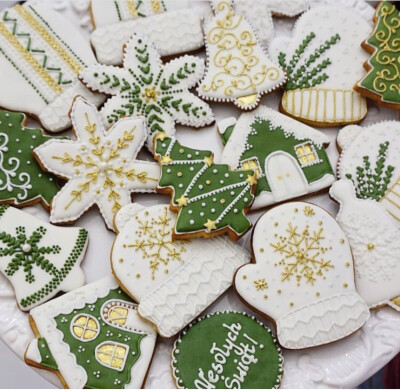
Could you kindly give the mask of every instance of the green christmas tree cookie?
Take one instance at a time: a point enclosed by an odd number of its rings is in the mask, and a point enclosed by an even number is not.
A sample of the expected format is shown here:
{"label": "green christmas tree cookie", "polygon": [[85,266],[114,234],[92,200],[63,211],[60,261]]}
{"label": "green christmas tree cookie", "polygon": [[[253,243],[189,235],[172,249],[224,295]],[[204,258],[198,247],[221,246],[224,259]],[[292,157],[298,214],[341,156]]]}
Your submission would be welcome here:
{"label": "green christmas tree cookie", "polygon": [[43,132],[39,129],[28,129],[25,126],[27,120],[24,114],[11,112],[0,110],[0,204],[12,204],[18,207],[40,202],[48,210],[50,202],[59,189],[56,183],[56,178],[51,174],[44,172],[34,158],[31,151],[53,137],[43,136]]}
{"label": "green christmas tree cookie", "polygon": [[157,189],[159,193],[172,193],[171,209],[179,212],[173,234],[176,237],[202,236],[209,237],[227,232],[232,239],[236,240],[250,228],[251,224],[244,214],[250,207],[254,198],[253,194],[257,183],[255,172],[251,170],[245,170],[231,171],[228,165],[222,164],[214,164],[212,151],[197,150],[182,146],[177,140],[161,133],[156,136],[154,143],[154,156],[161,164],[161,177]]}

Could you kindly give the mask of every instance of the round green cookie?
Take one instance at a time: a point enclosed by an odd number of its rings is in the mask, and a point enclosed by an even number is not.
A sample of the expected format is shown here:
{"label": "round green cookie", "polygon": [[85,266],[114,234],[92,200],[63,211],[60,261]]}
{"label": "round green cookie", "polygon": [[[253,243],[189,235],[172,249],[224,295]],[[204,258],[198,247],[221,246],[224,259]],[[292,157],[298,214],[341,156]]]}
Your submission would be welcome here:
{"label": "round green cookie", "polygon": [[178,388],[263,388],[263,389],[280,387],[283,371],[283,357],[272,332],[254,317],[241,312],[227,311],[213,313],[201,318],[184,330],[176,341],[172,353],[172,372]]}

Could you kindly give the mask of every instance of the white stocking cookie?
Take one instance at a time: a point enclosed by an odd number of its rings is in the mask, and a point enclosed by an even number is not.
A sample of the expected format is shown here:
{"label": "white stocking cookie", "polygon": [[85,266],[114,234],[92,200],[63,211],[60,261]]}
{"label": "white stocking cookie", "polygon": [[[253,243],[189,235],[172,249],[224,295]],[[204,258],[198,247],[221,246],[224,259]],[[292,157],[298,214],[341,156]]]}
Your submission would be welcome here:
{"label": "white stocking cookie", "polygon": [[260,45],[250,24],[243,15],[235,13],[233,6],[229,0],[214,0],[214,7],[215,15],[205,22],[204,30],[207,53],[207,71],[197,90],[199,95],[205,99],[220,102],[232,102],[239,108],[243,110],[251,110],[257,106],[262,96],[283,85],[286,80],[285,74],[282,69],[269,58]]}
{"label": "white stocking cookie", "polygon": [[204,102],[189,91],[203,75],[204,63],[200,58],[192,56],[182,56],[165,64],[161,62],[160,56],[153,44],[143,37],[134,35],[125,46],[124,63],[124,68],[101,65],[94,65],[84,70],[80,75],[81,80],[91,89],[113,96],[109,98],[100,112],[105,126],[110,126],[124,116],[141,116],[145,118],[150,135],[146,146],[152,151],[152,139],[154,134],[158,132],[164,132],[172,136],[175,132],[175,122],[192,127],[200,127],[210,124],[215,120],[210,107]]}
{"label": "white stocking cookie", "polygon": [[371,199],[380,203],[392,216],[394,221],[400,225],[400,122],[396,121],[384,121],[366,127],[352,126],[348,126],[342,129],[338,134],[337,143],[341,153],[337,168],[339,177],[352,180],[354,184],[356,196],[360,199]]}
{"label": "white stocking cookie", "polygon": [[370,31],[371,27],[367,21],[355,11],[341,7],[327,6],[319,6],[308,11],[299,18],[293,30],[293,38],[279,37],[273,40],[270,47],[271,58],[278,60],[281,67],[287,72],[288,80],[281,102],[281,111],[304,122],[320,126],[336,126],[343,124],[360,122],[365,116],[367,112],[366,100],[353,90],[353,85],[366,73],[362,65],[368,57],[359,44]]}
{"label": "white stocking cookie", "polygon": [[42,124],[47,130],[56,132],[68,128],[71,124],[68,114],[75,95],[81,95],[97,105],[103,101],[103,97],[92,93],[80,83],[77,76],[79,72],[87,66],[96,62],[90,47],[73,25],[59,14],[43,6],[33,6],[26,2],[23,6],[17,5],[0,13],[0,80],[2,87],[7,93],[0,95],[0,106],[15,111],[26,112],[38,118]]}
{"label": "white stocking cookie", "polygon": [[25,361],[30,365],[56,372],[65,388],[90,388],[94,389],[109,388],[123,389],[128,388],[137,389],[143,386],[155,347],[156,333],[150,324],[141,319],[137,312],[137,307],[127,295],[123,293],[112,277],[107,277],[73,291],[63,296],[38,307],[31,311],[31,324],[37,338],[32,341],[26,350]]}
{"label": "white stocking cookie", "polygon": [[0,270],[11,283],[15,291],[17,302],[22,311],[28,311],[34,307],[50,299],[61,291],[70,291],[84,284],[84,275],[80,265],[85,254],[88,242],[88,233],[85,229],[58,227],[45,223],[27,213],[6,205],[0,205]]}
{"label": "white stocking cookie", "polygon": [[238,245],[233,243],[227,237],[219,237],[206,240],[198,239],[172,239],[172,230],[176,222],[176,214],[170,211],[167,204],[147,207],[132,204],[121,209],[116,216],[115,223],[118,234],[112,249],[111,260],[113,272],[122,288],[134,299],[139,302],[138,310],[141,316],[154,324],[162,337],[170,337],[176,334],[200,314],[231,286],[235,271],[242,265],[248,262],[250,258],[249,254]]}
{"label": "white stocking cookie", "polygon": [[59,191],[52,201],[50,221],[54,223],[66,223],[75,221],[94,204],[99,207],[108,228],[112,229],[113,218],[117,211],[123,206],[131,202],[130,196],[132,192],[154,192],[159,179],[160,171],[157,163],[139,160],[135,159],[147,138],[147,133],[143,119],[136,118],[126,118],[119,120],[109,131],[105,130],[96,107],[90,104],[81,97],[76,97],[71,112],[71,117],[77,140],[50,140],[34,150],[35,155],[42,166],[48,171],[68,180],[67,184]]}
{"label": "white stocking cookie", "polygon": [[336,218],[347,236],[351,247],[354,259],[357,291],[370,308],[378,307],[384,305],[389,305],[400,311],[400,231],[382,205],[369,199],[358,199],[355,195],[355,190],[351,180],[343,179],[334,183],[329,194],[340,203],[340,210]]}
{"label": "white stocking cookie", "polygon": [[319,191],[330,186],[335,179],[334,174],[325,149],[329,143],[329,138],[322,133],[263,105],[251,113],[243,113],[238,120],[234,118],[227,118],[218,123],[218,128],[225,146],[222,156],[221,162],[228,164],[232,169],[253,169],[257,175],[257,184],[253,209],[264,207],[279,202]]}
{"label": "white stocking cookie", "polygon": [[274,208],[263,215],[258,221],[254,230],[252,244],[255,263],[241,267],[235,277],[235,287],[242,300],[262,314],[273,320],[277,329],[277,337],[283,348],[298,349],[312,347],[333,342],[347,336],[362,327],[369,317],[368,307],[357,293],[355,287],[352,254],[346,236],[332,216],[318,206],[301,202],[291,202]]}

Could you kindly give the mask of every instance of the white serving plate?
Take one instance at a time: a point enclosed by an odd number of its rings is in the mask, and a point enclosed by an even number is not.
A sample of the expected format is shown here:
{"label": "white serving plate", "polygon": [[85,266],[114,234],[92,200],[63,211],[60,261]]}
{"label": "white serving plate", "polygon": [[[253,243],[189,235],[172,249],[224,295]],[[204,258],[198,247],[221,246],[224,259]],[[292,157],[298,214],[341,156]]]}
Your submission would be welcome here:
{"label": "white serving plate", "polygon": [[[358,386],[386,364],[400,351],[400,314],[389,308],[383,308],[371,312],[371,317],[363,328],[352,335],[338,342],[321,347],[297,351],[282,350],[285,361],[282,388],[350,388]],[[110,249],[115,235],[107,229],[97,209],[92,209],[74,225],[86,228],[89,232],[90,241],[83,267],[88,283],[110,274]],[[0,336],[7,346],[22,359],[27,345],[34,337],[28,322],[28,315],[19,310],[15,301],[12,287],[4,277],[0,274]],[[152,365],[146,383],[146,388],[174,388],[170,367],[170,355],[174,338],[166,340],[159,339]],[[186,146],[213,150],[217,161],[223,149],[215,125],[197,130],[177,126],[177,136]],[[35,0],[36,2],[47,3],[73,21],[80,27],[84,35],[88,40],[90,28],[88,21],[88,0]],[[212,312],[216,310],[242,310],[253,313],[240,302],[231,288],[214,304],[206,312]],[[398,119],[395,111],[375,106],[372,102],[367,116],[362,124],[367,125],[385,119]],[[338,206],[327,195],[310,196],[306,200],[322,207],[333,215],[337,214]],[[230,116],[239,116],[240,112],[232,106],[211,104],[217,121]],[[169,197],[155,194],[135,195],[134,201],[149,205],[169,202]],[[330,137],[331,143],[327,151],[334,167],[338,157],[335,141],[338,128],[322,130]],[[292,28],[294,20],[283,18],[275,19],[275,30],[277,34],[288,35]],[[277,110],[281,93],[278,91],[262,99],[261,103]],[[48,214],[40,205],[24,208],[24,210],[48,222]],[[57,386],[61,385],[55,374],[42,370],[34,369],[41,375]],[[372,13],[358,0],[348,0],[352,5],[367,15]],[[243,247],[249,249],[250,232],[239,241]],[[13,367],[2,366],[2,375],[14,375]],[[254,224],[264,211],[250,213],[249,217]],[[141,158],[151,159],[150,153],[142,152]],[[29,119],[28,126],[33,127],[39,125],[34,121]],[[267,321],[257,316],[260,320],[269,325]],[[5,4],[0,4],[1,9]]]}

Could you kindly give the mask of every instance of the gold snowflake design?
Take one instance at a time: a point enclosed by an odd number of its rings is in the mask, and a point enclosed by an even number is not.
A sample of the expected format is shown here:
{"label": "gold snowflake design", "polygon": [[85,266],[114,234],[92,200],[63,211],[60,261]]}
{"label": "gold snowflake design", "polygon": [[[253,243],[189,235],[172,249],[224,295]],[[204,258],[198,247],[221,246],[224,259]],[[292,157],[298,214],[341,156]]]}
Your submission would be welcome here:
{"label": "gold snowflake design", "polygon": [[[164,208],[164,213],[156,218],[141,220],[139,216],[134,217],[140,226],[135,233],[138,237],[133,244],[127,244],[126,247],[131,248],[135,248],[135,252],[141,252],[144,259],[151,259],[149,264],[152,274],[152,278],[154,281],[156,272],[160,266],[164,266],[164,272],[169,273],[168,266],[170,261],[176,261],[183,262],[181,254],[186,252],[185,245],[189,244],[190,240],[173,240],[171,234],[173,224],[168,216],[168,209]],[[148,216],[147,210],[144,216]]]}
{"label": "gold snowflake design", "polygon": [[323,244],[325,238],[323,235],[323,226],[317,230],[310,233],[308,224],[301,233],[298,226],[293,226],[292,223],[288,223],[287,236],[280,236],[278,242],[270,244],[275,250],[273,251],[285,256],[274,266],[282,266],[284,270],[282,274],[281,282],[290,281],[292,277],[296,279],[298,287],[303,279],[312,286],[318,277],[326,279],[325,273],[329,271],[329,269],[334,267],[330,260],[326,260],[320,257],[332,248],[324,247]]}
{"label": "gold snowflake design", "polygon": [[263,279],[255,280],[253,283],[257,291],[262,291],[268,288],[268,284],[265,280],[265,278],[261,278]]}

